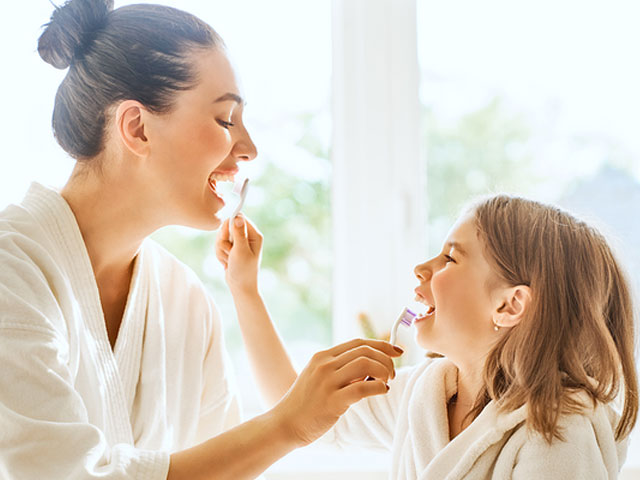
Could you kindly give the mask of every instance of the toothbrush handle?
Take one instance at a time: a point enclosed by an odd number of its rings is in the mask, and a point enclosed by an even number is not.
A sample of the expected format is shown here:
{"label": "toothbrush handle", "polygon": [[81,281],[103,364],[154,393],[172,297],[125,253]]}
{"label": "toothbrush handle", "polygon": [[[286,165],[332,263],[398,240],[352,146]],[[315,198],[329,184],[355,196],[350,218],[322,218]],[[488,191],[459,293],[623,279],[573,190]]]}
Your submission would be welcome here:
{"label": "toothbrush handle", "polygon": [[391,329],[389,343],[393,345],[395,345],[397,337],[397,333],[398,329],[401,319],[401,317],[395,321]]}
{"label": "toothbrush handle", "polygon": [[229,221],[229,242],[233,244],[233,232],[231,224],[242,208],[248,191],[248,185],[250,179],[246,178],[243,183],[240,194],[240,199],[237,205],[234,209]]}

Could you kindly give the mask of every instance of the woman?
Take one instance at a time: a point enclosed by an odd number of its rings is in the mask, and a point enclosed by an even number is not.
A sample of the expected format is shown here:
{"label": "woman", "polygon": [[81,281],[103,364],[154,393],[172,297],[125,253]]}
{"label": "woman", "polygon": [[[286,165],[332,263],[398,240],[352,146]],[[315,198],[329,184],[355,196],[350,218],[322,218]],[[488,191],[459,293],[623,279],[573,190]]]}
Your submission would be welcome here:
{"label": "woman", "polygon": [[[57,93],[52,124],[58,143],[78,162],[61,192],[34,184],[21,204],[8,207],[0,217],[0,477],[27,479],[143,479],[254,478],[278,458],[325,432],[354,401],[389,390],[385,383],[394,373],[390,356],[399,355],[388,343],[357,340],[317,354],[286,395],[268,412],[239,426],[238,408],[229,379],[220,322],[215,305],[193,273],[146,237],[169,223],[209,230],[219,227],[223,200],[216,192],[216,180],[237,173],[240,162],[254,160],[257,151],[242,123],[243,103],[221,39],[207,24],[185,12],[157,5],[136,5],[114,9],[110,0],[72,0],[56,10],[38,43],[40,57],[57,68],[70,68]],[[239,218],[235,241],[249,262],[259,258],[261,236]],[[250,277],[233,284],[234,293],[253,290],[254,283]]]}

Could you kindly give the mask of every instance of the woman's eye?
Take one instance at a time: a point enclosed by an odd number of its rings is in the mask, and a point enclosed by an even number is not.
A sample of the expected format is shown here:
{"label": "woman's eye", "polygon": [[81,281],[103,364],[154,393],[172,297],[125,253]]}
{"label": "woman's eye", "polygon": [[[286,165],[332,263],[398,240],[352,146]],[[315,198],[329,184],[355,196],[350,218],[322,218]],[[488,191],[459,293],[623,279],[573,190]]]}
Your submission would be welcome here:
{"label": "woman's eye", "polygon": [[218,119],[217,122],[224,128],[229,129],[229,128],[234,126],[235,124],[231,122],[223,121],[225,120]]}
{"label": "woman's eye", "polygon": [[445,260],[446,258],[446,263],[447,263],[451,262],[456,263],[454,259],[449,255],[448,254],[444,254]]}

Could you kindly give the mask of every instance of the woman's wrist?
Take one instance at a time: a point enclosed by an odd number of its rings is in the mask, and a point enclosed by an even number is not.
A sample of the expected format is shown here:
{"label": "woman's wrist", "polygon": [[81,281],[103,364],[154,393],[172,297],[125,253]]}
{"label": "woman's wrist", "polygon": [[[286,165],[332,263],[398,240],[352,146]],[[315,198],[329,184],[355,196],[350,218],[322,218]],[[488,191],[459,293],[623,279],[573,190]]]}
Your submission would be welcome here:
{"label": "woman's wrist", "polygon": [[275,435],[275,440],[281,443],[287,448],[296,449],[308,445],[296,432],[290,409],[285,408],[282,403],[278,403],[270,410],[265,415],[269,416],[272,427]]}
{"label": "woman's wrist", "polygon": [[257,298],[261,298],[257,283],[254,284],[238,286],[229,286],[230,291],[234,300],[239,301],[255,300]]}

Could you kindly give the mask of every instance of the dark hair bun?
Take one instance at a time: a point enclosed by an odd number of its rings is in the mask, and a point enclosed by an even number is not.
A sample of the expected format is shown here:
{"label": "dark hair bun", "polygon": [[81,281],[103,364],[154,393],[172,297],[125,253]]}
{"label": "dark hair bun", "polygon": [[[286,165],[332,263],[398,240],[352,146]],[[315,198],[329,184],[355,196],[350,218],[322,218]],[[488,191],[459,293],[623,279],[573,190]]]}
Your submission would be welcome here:
{"label": "dark hair bun", "polygon": [[69,0],[62,6],[56,8],[38,42],[38,52],[43,60],[59,69],[64,69],[68,67],[76,56],[80,54],[89,41],[93,38],[96,31],[104,26],[108,14],[113,8],[114,0]]}

